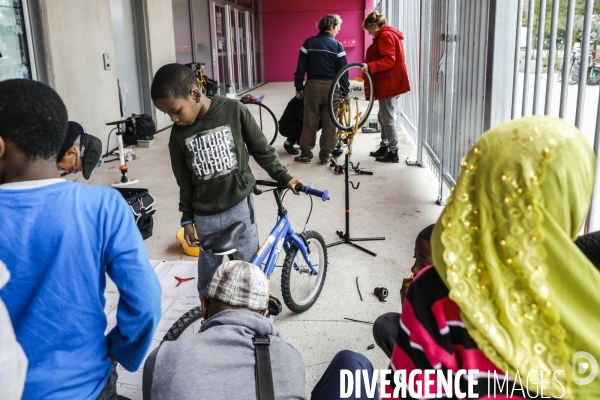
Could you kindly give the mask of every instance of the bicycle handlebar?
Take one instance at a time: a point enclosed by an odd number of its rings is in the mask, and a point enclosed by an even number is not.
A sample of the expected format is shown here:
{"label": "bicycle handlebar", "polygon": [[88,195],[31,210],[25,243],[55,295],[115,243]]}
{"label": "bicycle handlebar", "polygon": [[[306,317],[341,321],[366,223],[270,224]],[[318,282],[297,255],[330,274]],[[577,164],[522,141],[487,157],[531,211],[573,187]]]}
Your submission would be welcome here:
{"label": "bicycle handlebar", "polygon": [[[322,201],[326,201],[330,199],[328,190],[323,191],[313,188],[309,186],[304,186],[298,183],[295,187],[296,191],[306,193],[304,194],[320,197]],[[276,182],[270,181],[257,180],[255,185],[260,185],[264,186],[275,187],[279,189],[285,189],[285,187]],[[254,194],[258,195],[263,192],[255,186],[253,189]]]}
{"label": "bicycle handlebar", "polygon": [[323,191],[316,189],[312,188],[309,186],[304,186],[298,183],[295,187],[296,191],[305,193],[305,194],[314,196],[316,197],[320,197],[324,202],[330,199],[328,190]]}

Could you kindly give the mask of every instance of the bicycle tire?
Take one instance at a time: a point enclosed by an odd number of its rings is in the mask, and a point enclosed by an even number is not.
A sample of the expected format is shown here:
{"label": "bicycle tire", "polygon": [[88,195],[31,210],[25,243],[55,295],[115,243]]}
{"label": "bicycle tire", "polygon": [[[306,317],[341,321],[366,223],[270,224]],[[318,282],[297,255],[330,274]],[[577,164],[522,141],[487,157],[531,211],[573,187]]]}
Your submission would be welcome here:
{"label": "bicycle tire", "polygon": [[588,73],[586,85],[598,85],[600,82],[600,68],[597,67],[590,67],[590,71],[593,68],[594,70],[594,76],[592,77],[588,76],[592,73]]}
{"label": "bicycle tire", "polygon": [[253,101],[243,102],[243,104],[247,106],[250,104],[254,104],[263,109],[267,111],[270,116],[272,117],[274,126],[274,134],[269,142],[269,133],[265,132],[263,128],[263,122],[253,114],[255,120],[265,135],[270,145],[273,145],[277,137],[278,131],[278,122],[276,117],[274,113],[265,105],[259,102]]}
{"label": "bicycle tire", "polygon": [[[287,307],[292,311],[298,313],[304,312],[312,307],[321,293],[325,281],[327,270],[327,249],[323,238],[317,231],[307,231],[300,235],[307,243],[310,254],[314,252],[319,252],[320,259],[318,264],[312,261],[314,267],[319,269],[315,281],[315,286],[311,287],[309,293],[304,299],[300,300],[295,299],[293,295],[292,282],[293,276],[302,274],[302,272],[295,270],[293,267],[299,249],[297,245],[292,244],[286,256],[283,267],[281,282],[282,296]],[[314,275],[307,275],[309,282]],[[305,261],[301,253],[299,261]],[[307,265],[304,270],[308,269]]]}
{"label": "bicycle tire", "polygon": [[167,332],[163,338],[161,342],[168,341],[174,341],[178,339],[183,335],[186,330],[192,326],[197,322],[203,319],[201,308],[201,306],[196,306],[180,317],[171,327]]}
{"label": "bicycle tire", "polygon": [[[329,114],[333,122],[338,129],[348,132],[354,131],[354,129],[362,127],[366,122],[369,116],[373,106],[375,88],[373,78],[369,72],[365,73],[360,72],[366,79],[361,90],[358,79],[352,80],[357,86],[352,86],[347,78],[349,71],[362,68],[363,64],[359,63],[351,63],[342,68],[336,75],[332,83],[328,96],[328,104]],[[342,122],[340,115],[340,107],[343,111],[346,106],[348,111],[346,118]],[[353,104],[357,109],[353,114],[352,110]],[[367,82],[369,86],[369,93],[367,96]],[[348,95],[342,96],[344,91],[347,91]],[[355,120],[358,115],[358,124],[357,126]]]}

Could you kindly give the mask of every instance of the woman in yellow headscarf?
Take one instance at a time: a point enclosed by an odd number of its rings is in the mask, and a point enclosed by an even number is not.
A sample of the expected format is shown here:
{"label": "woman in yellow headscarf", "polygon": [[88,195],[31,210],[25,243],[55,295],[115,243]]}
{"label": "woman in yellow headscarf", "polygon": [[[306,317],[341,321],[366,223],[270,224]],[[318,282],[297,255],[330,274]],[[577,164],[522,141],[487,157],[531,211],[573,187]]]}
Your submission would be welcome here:
{"label": "woman in yellow headscarf", "polygon": [[600,274],[573,242],[587,214],[594,183],[595,157],[585,139],[576,128],[562,120],[546,117],[528,117],[502,124],[482,135],[463,160],[459,179],[433,232],[431,244],[435,266],[422,271],[411,286],[402,313],[402,329],[391,361],[395,369],[421,368],[425,364],[442,370],[479,369],[478,378],[492,384],[479,394],[480,398],[492,398],[494,372],[508,372],[510,387],[515,397],[532,397],[549,396],[566,399],[583,400],[600,399],[600,376],[586,384],[586,376],[596,376],[600,359]]}

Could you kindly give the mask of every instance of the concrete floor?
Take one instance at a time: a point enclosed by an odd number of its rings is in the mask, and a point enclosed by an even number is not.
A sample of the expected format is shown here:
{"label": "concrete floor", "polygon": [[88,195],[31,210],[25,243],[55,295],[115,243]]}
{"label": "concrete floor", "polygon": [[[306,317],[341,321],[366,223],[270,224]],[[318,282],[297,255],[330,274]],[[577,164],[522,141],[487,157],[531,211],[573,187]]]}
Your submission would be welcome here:
{"label": "concrete floor", "polygon": [[[367,350],[367,346],[374,343],[371,324],[347,321],[343,318],[373,322],[380,314],[401,309],[399,292],[403,278],[409,276],[413,260],[414,241],[419,231],[429,224],[434,223],[443,209],[435,203],[437,195],[437,179],[429,168],[408,167],[403,160],[416,154],[416,146],[406,132],[400,131],[399,164],[376,163],[369,154],[379,144],[379,134],[358,134],[355,140],[353,161],[374,172],[373,176],[351,174],[351,180],[361,187],[350,192],[351,218],[351,234],[355,237],[385,236],[385,241],[360,243],[377,254],[377,258],[345,245],[328,248],[329,263],[324,288],[316,304],[303,314],[293,314],[287,309],[274,321],[289,342],[300,351],[306,367],[306,392],[310,392],[335,354],[342,349],[350,349],[367,355],[376,368],[388,368],[389,361],[380,349]],[[183,252],[174,236],[179,228],[178,189],[171,170],[167,146],[170,129],[156,134],[154,146],[150,148],[133,147],[139,158],[130,162],[130,177],[140,179],[136,187],[147,188],[156,199],[153,236],[145,242],[151,260],[194,260]],[[306,229],[319,231],[327,243],[337,241],[336,229],[344,231],[344,187],[343,176],[335,175],[330,167],[314,162],[309,165],[297,163],[282,147],[284,138],[279,136],[275,144],[282,162],[292,174],[313,187],[329,190],[331,199],[326,204],[315,198],[312,215]],[[270,83],[251,92],[266,95],[264,102],[279,118],[294,93],[293,83]],[[276,206],[271,192],[255,198],[260,239],[264,240],[276,221]],[[309,197],[287,195],[284,204],[289,212],[291,222],[297,232],[302,231],[310,208]],[[119,178],[118,162],[110,162],[95,170],[88,184],[108,185]],[[390,292],[388,302],[380,303],[373,293],[373,288],[385,286]],[[271,291],[280,297],[280,270],[276,270],[271,279]],[[252,170],[258,179],[269,179],[267,174],[251,159]],[[80,173],[69,178],[86,183]],[[357,276],[363,301],[359,297],[356,285]]]}

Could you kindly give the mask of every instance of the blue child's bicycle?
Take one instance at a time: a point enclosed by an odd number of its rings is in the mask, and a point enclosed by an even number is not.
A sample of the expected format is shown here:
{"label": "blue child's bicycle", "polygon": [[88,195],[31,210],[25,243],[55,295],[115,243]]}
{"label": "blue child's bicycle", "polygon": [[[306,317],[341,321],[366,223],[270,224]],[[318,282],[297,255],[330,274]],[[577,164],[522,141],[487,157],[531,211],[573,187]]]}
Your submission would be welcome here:
{"label": "blue child's bicycle", "polygon": [[[283,206],[283,194],[287,189],[275,182],[265,181],[257,181],[256,185],[274,187],[274,189],[260,190],[255,187],[254,194],[258,195],[268,191],[273,191],[278,208],[279,218],[271,232],[252,259],[251,263],[261,268],[268,277],[272,275],[282,248],[286,254],[283,266],[281,282],[281,288],[284,301],[288,308],[297,313],[306,311],[315,303],[323,287],[327,270],[327,249],[323,237],[316,231],[306,231],[299,234],[294,233],[287,215],[287,211]],[[237,222],[225,229],[205,236],[199,241],[202,251],[212,250],[215,255],[227,255],[234,260],[239,238],[246,228],[244,222]],[[163,340],[173,340],[199,332],[195,326],[202,320],[201,308],[197,306],[180,317],[168,331]],[[297,185],[295,190],[314,196],[319,197],[324,201],[329,200],[328,191],[321,191],[307,186]],[[277,315],[281,310],[281,305],[276,298],[271,297],[269,303],[269,311],[271,315]]]}

